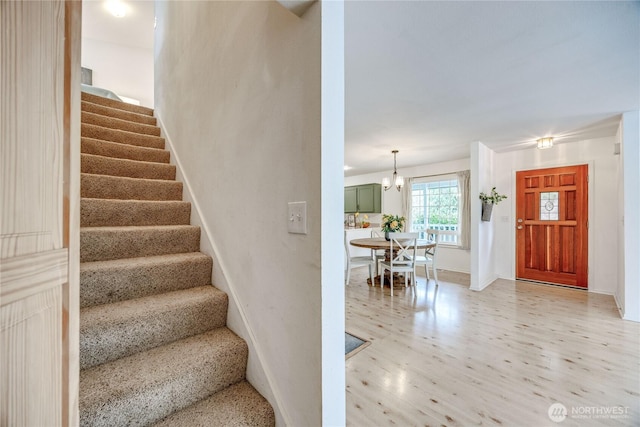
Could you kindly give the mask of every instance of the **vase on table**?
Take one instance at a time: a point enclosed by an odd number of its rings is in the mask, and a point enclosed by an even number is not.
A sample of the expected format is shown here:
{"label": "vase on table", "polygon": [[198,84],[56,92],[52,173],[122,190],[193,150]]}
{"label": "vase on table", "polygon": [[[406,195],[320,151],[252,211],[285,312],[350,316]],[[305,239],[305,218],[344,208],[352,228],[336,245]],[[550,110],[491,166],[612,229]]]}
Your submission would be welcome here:
{"label": "vase on table", "polygon": [[390,241],[389,232],[387,231],[386,230],[384,236],[387,241]]}

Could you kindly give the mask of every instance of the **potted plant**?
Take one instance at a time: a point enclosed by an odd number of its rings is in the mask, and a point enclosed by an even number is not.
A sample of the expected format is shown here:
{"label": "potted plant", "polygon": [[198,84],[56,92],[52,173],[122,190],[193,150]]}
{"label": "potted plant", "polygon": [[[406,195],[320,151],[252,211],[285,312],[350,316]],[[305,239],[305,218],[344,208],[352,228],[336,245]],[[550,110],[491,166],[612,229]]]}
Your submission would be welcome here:
{"label": "potted plant", "polygon": [[383,214],[382,219],[382,225],[381,230],[385,232],[385,239],[390,241],[389,234],[391,232],[398,232],[403,230],[405,218],[397,215]]}
{"label": "potted plant", "polygon": [[507,198],[507,196],[500,194],[496,191],[496,187],[492,187],[490,194],[488,194],[481,192],[479,196],[482,202],[482,215],[481,217],[482,221],[490,221],[493,207],[494,204],[497,204],[501,201]]}

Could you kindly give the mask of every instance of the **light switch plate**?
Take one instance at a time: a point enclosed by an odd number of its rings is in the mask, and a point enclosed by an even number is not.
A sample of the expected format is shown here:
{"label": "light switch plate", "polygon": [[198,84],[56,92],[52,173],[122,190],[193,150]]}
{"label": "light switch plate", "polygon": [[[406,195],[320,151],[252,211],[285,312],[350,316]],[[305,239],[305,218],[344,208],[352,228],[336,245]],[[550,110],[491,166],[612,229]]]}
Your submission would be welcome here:
{"label": "light switch plate", "polygon": [[307,234],[307,204],[305,200],[301,202],[288,202],[288,232],[295,234]]}

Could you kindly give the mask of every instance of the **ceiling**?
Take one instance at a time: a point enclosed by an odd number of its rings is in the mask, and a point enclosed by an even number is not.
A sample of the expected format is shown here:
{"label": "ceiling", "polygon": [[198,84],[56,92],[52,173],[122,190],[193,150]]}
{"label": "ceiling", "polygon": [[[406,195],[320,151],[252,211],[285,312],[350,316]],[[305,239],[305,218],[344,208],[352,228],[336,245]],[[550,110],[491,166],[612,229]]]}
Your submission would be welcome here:
{"label": "ceiling", "polygon": [[120,19],[111,15],[107,5],[110,1],[102,0],[83,0],[82,12],[83,16],[82,37],[109,42],[122,45],[148,49],[153,49],[154,29],[154,0],[125,0],[119,1],[126,9],[126,15]]}
{"label": "ceiling", "polygon": [[[391,169],[393,162],[391,149],[399,149],[397,169],[469,157],[470,142],[479,141],[498,152],[532,147],[540,136],[554,136],[556,144],[615,135],[621,112],[640,110],[640,2],[590,1],[586,2],[492,1],[391,1],[345,1],[345,164],[353,167],[344,174],[350,176]],[[83,36],[143,47],[152,47],[153,5],[152,1],[126,1],[134,11],[128,20],[114,23],[102,11],[102,2],[85,0],[83,8]]]}

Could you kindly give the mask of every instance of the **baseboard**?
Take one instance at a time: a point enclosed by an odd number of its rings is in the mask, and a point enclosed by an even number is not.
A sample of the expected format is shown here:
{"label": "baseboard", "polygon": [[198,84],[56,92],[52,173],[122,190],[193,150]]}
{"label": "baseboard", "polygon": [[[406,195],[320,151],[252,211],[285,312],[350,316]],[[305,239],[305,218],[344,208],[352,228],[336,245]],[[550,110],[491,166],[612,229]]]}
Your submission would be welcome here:
{"label": "baseboard", "polygon": [[[175,165],[177,177],[183,184],[183,198],[192,204],[192,223],[201,227],[201,246],[210,249],[201,251],[213,257],[224,279],[226,286],[223,290],[227,292],[229,297],[229,304],[233,306],[239,315],[246,333],[233,330],[239,336],[248,341],[249,347],[254,349],[257,363],[264,374],[264,378],[274,399],[268,399],[276,414],[280,414],[284,425],[293,425],[289,416],[282,403],[281,394],[275,385],[274,376],[264,361],[263,351],[250,325],[242,304],[235,290],[235,286],[227,272],[224,260],[220,256],[221,252],[217,246],[206,221],[204,221],[201,208],[193,194],[189,179],[185,173],[178,155],[161,118],[156,110],[156,118],[169,151],[172,157],[172,161]],[[261,394],[266,394],[256,387]],[[248,364],[247,371],[250,369]]]}
{"label": "baseboard", "polygon": [[624,318],[624,312],[623,308],[618,299],[618,297],[616,293],[613,294],[613,295],[615,303],[621,318]]}
{"label": "baseboard", "polygon": [[478,287],[476,287],[470,286],[469,290],[478,291],[480,292],[500,278],[496,275],[493,275],[481,282]]}

